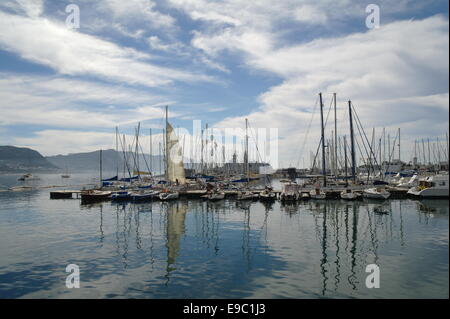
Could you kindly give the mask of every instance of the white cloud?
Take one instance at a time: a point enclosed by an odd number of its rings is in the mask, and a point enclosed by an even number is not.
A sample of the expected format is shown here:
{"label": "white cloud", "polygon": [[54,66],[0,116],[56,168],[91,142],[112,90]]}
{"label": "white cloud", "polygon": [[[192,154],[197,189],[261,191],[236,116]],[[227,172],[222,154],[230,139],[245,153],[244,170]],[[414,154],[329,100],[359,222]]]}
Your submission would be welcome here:
{"label": "white cloud", "polygon": [[327,17],[326,12],[315,7],[311,5],[302,5],[294,11],[294,13],[295,19],[301,22],[304,22],[312,24],[324,24],[328,21]]}
{"label": "white cloud", "polygon": [[[126,125],[142,121],[161,118],[165,115],[162,106],[174,103],[156,95],[152,95],[145,91],[124,87],[66,78],[45,76],[17,75],[6,73],[0,73],[0,111],[2,115],[0,125],[32,124],[38,126],[89,128],[98,127],[112,128],[117,125]],[[179,115],[176,113],[171,113],[172,118]]]}
{"label": "white cloud", "polygon": [[[311,113],[319,91],[325,92],[325,111],[328,108],[332,92],[337,92],[339,101],[339,118],[344,118],[339,131],[348,135],[346,112],[346,101],[351,98],[357,106],[362,121],[366,129],[384,126],[392,130],[399,126],[405,127],[402,135],[405,154],[409,154],[412,141],[422,134],[435,136],[444,134],[448,125],[448,105],[449,101],[448,88],[448,21],[442,17],[436,16],[424,20],[395,22],[369,32],[354,34],[338,38],[315,40],[304,44],[254,53],[248,50],[245,61],[248,67],[275,73],[284,79],[282,83],[269,89],[259,97],[261,108],[246,116],[255,127],[278,127],[280,136],[285,137],[280,142],[280,152],[287,161],[283,165],[296,161],[298,146],[292,147],[293,143],[300,145],[305,138],[306,129],[311,118]],[[319,140],[319,118],[317,114],[313,123],[306,150],[315,148]],[[243,117],[229,117],[216,125],[227,127],[243,123]]]}
{"label": "white cloud", "polygon": [[152,87],[169,84],[174,81],[185,81],[189,82],[202,81],[212,81],[213,79],[206,75],[192,73],[155,65],[148,62],[151,56],[133,49],[121,47],[113,43],[92,36],[67,29],[65,25],[45,19],[32,19],[0,12],[0,48],[13,52],[30,61],[48,66],[62,74],[77,75],[82,75],[86,74],[110,80],[132,84],[138,84]]}

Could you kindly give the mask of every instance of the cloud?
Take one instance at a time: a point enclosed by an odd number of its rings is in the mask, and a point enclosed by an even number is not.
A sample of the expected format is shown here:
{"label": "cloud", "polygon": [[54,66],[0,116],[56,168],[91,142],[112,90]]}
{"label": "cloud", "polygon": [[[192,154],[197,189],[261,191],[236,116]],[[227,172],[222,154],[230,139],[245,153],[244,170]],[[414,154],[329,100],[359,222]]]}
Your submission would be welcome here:
{"label": "cloud", "polygon": [[[245,61],[248,68],[267,71],[278,75],[283,78],[283,82],[271,88],[259,96],[260,108],[246,116],[255,127],[278,127],[283,138],[280,142],[280,152],[288,162],[296,161],[298,147],[293,148],[292,143],[300,145],[306,137],[306,133],[318,92],[324,92],[325,110],[328,110],[332,92],[338,92],[338,117],[343,120],[339,132],[348,134],[346,100],[351,99],[356,104],[362,122],[366,129],[384,126],[392,130],[399,126],[404,127],[403,137],[405,157],[409,157],[411,144],[418,135],[425,134],[435,136],[444,134],[448,125],[448,85],[449,81],[448,74],[448,21],[439,15],[422,20],[394,22],[383,26],[379,29],[330,39],[319,39],[303,44],[264,51],[253,54],[248,50]],[[319,140],[319,119],[317,115],[312,124],[305,150],[314,150]],[[223,127],[242,124],[244,116],[227,118],[216,125]],[[330,126],[327,130],[329,137],[332,129]]]}
{"label": "cloud", "polygon": [[[151,94],[145,91],[114,85],[98,83],[90,81],[64,78],[53,76],[19,75],[7,73],[0,73],[0,111],[2,115],[0,125],[30,124],[40,126],[83,128],[111,128],[117,125],[123,125],[164,117],[164,112],[162,106],[175,103],[160,96]],[[176,117],[179,113],[171,113],[171,117]]]}
{"label": "cloud", "polygon": [[213,77],[155,65],[148,62],[152,57],[147,54],[106,41],[93,36],[74,31],[67,28],[63,24],[42,18],[33,19],[4,13],[0,11],[0,48],[16,53],[24,59],[50,67],[61,74],[72,75],[90,75],[108,80],[142,85],[150,87],[166,85],[174,81],[192,82],[203,81],[213,81]]}

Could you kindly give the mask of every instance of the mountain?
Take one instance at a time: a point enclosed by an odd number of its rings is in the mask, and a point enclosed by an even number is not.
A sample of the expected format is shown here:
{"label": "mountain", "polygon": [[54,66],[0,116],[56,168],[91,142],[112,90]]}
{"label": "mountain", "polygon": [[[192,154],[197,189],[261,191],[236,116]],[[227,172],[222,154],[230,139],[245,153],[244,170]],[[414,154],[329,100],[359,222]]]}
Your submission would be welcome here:
{"label": "mountain", "polygon": [[50,171],[58,169],[57,165],[55,165],[50,162],[38,152],[29,148],[25,148],[10,146],[0,146],[0,172],[8,173],[37,172]]}
{"label": "mountain", "polygon": [[[98,172],[100,169],[100,152],[98,149],[97,151],[81,153],[73,153],[66,155],[58,155],[45,157],[48,161],[64,170],[66,169],[70,172],[81,172],[94,171]],[[119,173],[122,177],[125,165],[126,176],[128,174],[128,170],[124,163],[124,157],[122,152],[117,152],[112,149],[102,151],[102,171],[108,173],[108,172],[112,173],[117,170],[117,162],[119,169]],[[139,169],[142,171],[148,171],[147,165],[150,168],[150,156],[139,154]],[[164,166],[161,162],[161,156],[157,155],[158,156],[152,156],[152,170],[157,174],[161,165],[163,170]],[[128,161],[128,167],[132,173],[134,167],[132,153],[127,153]],[[106,179],[109,176],[105,176]]]}

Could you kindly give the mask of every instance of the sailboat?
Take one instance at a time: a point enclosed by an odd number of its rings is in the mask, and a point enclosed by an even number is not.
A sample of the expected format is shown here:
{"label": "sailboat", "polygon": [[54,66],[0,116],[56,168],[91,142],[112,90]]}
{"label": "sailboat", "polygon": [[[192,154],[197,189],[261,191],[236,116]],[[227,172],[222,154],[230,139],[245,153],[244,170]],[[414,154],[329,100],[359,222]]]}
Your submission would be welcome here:
{"label": "sailboat", "polygon": [[66,172],[60,176],[62,177],[60,178],[70,178],[70,175],[68,173],[68,169],[66,166]]}
{"label": "sailboat", "polygon": [[[166,150],[166,171],[165,173],[167,182],[178,186],[186,184],[186,179],[184,166],[182,152],[179,143],[178,137],[175,132],[172,126],[168,121],[168,108],[166,105],[166,128],[165,132]],[[159,194],[160,200],[164,200],[179,199],[179,192],[173,188],[168,188]]]}

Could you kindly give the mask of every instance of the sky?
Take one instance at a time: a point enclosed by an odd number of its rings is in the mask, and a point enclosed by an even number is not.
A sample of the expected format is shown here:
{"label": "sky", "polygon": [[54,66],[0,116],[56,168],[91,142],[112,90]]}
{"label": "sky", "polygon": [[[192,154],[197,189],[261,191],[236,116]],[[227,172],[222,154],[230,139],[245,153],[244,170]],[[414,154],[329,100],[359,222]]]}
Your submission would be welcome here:
{"label": "sky", "polygon": [[[319,91],[323,94],[325,116],[329,109],[333,93],[337,93],[337,130],[339,138],[349,134],[347,101],[351,99],[369,139],[375,129],[375,141],[380,140],[383,129],[393,140],[401,127],[401,160],[411,161],[415,140],[440,141],[444,148],[448,127],[449,105],[449,42],[448,0],[320,1],[309,0],[257,1],[235,0],[103,0],[97,1],[1,0],[0,8],[0,145],[13,145],[34,148],[46,156],[115,148],[115,126],[130,140],[139,121],[143,142],[153,132],[153,150],[157,150],[158,136],[164,123],[164,106],[169,105],[169,118],[174,127],[187,129],[185,135],[193,134],[193,120],[218,128],[243,128],[247,117],[252,130],[276,128],[277,166],[309,166],[311,151],[315,152],[320,139],[320,116],[317,105]],[[372,3],[379,6],[379,28],[368,28],[366,6]],[[73,28],[72,11],[65,8],[74,3],[79,10],[79,28]],[[331,138],[334,127],[334,113],[330,112],[325,131],[326,139]],[[254,156],[259,157],[269,147],[263,143],[265,150],[255,149]],[[193,146],[185,154],[198,153],[198,147]],[[233,146],[227,145],[226,157],[231,156]],[[144,142],[143,151],[150,151],[149,142]]]}

